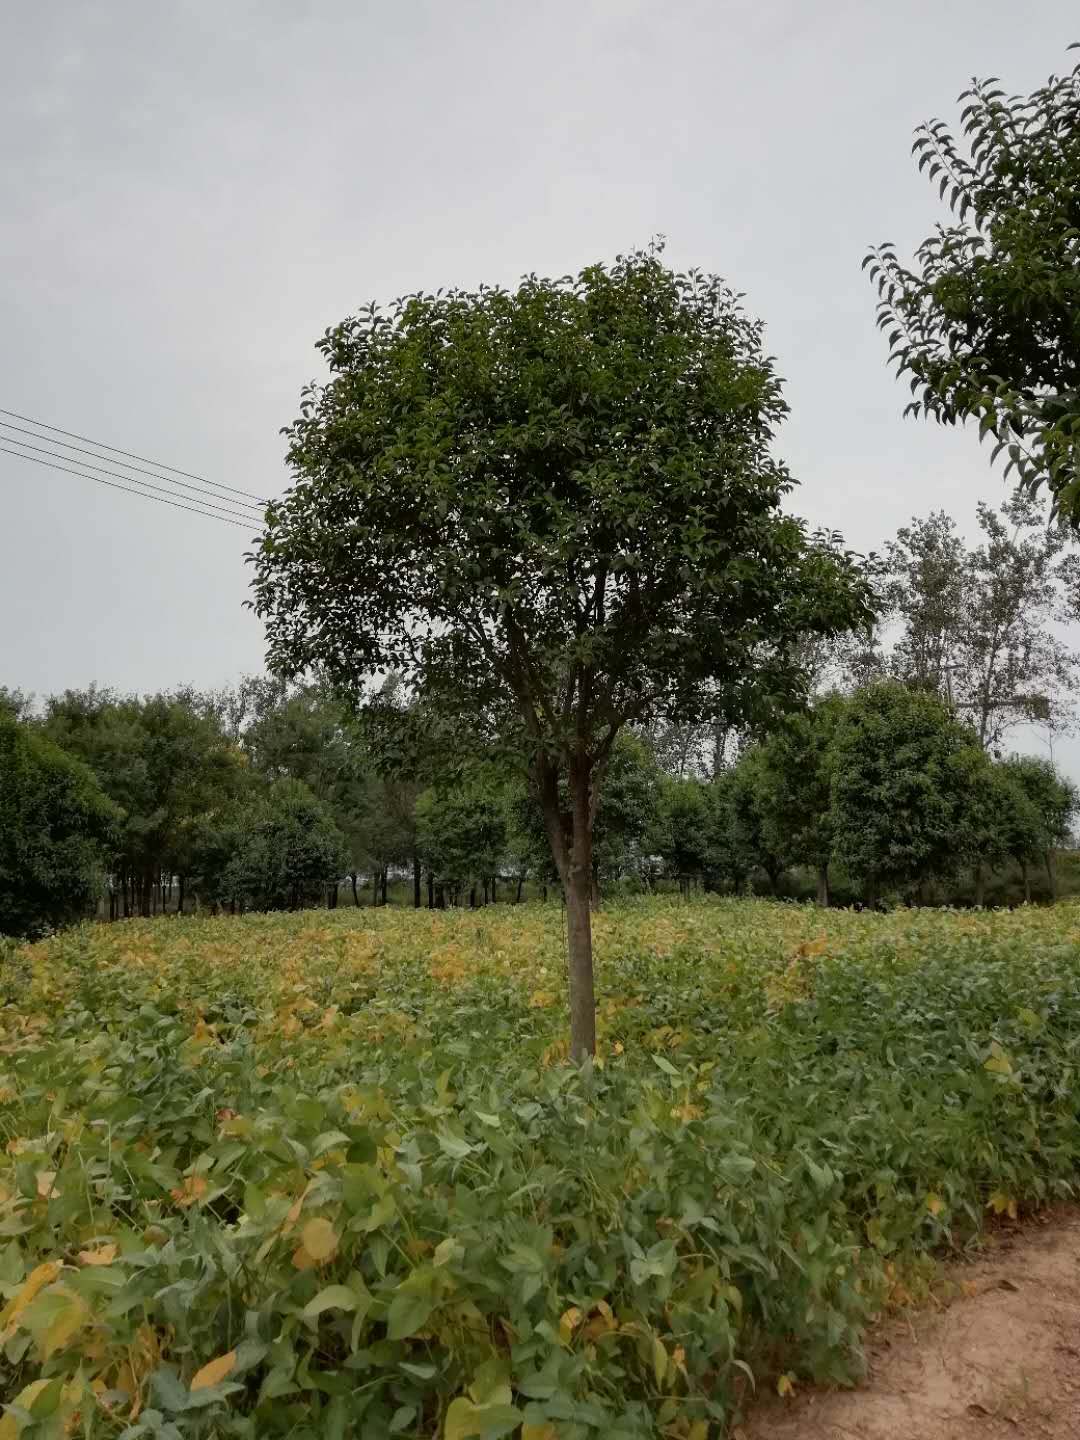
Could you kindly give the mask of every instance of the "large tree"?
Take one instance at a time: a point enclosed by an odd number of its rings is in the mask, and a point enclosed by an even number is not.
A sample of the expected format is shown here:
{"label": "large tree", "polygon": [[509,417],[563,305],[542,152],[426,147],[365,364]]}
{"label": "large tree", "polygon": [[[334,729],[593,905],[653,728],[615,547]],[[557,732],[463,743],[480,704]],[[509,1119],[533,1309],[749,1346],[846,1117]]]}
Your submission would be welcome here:
{"label": "large tree", "polygon": [[730,718],[791,701],[802,689],[791,647],[805,631],[840,631],[866,618],[865,587],[854,559],[811,536],[779,507],[793,483],[770,447],[786,406],[759,327],[715,276],[673,273],[653,249],[555,281],[529,276],[513,292],[498,288],[405,297],[386,311],[373,304],[328,332],[320,346],[332,373],[328,383],[307,389],[288,447],[295,483],[271,509],[254,561],[255,608],[266,619],[271,668],[294,675],[314,666],[357,695],[371,674],[395,666],[434,706],[482,717],[507,711],[515,715],[520,755],[543,806],[545,828],[567,901],[572,1054],[580,1058],[594,1050],[595,1020],[590,913],[593,826],[609,754],[620,729],[633,722]]}
{"label": "large tree", "polygon": [[977,81],[962,95],[961,134],[937,119],[919,128],[913,148],[920,167],[949,204],[952,217],[920,245],[912,267],[903,263],[890,242],[873,250],[865,259],[879,292],[878,324],[888,335],[890,358],[915,394],[906,411],[948,423],[977,420],[980,438],[990,433],[1027,490],[1047,484],[1059,510],[1080,524],[1080,64],[1026,96],[1008,96],[996,80]]}

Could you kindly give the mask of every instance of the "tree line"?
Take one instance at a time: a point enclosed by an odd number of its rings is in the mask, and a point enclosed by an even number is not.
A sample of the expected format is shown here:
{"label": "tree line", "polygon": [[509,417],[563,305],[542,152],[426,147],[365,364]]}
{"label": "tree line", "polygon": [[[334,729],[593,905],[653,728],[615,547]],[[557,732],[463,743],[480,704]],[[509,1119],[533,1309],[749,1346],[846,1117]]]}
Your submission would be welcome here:
{"label": "tree line", "polygon": [[[589,897],[661,886],[792,895],[860,903],[997,898],[1056,894],[1055,852],[1070,843],[1078,795],[1049,759],[1006,753],[1007,736],[1026,721],[1060,734],[1071,729],[1079,659],[1062,638],[1062,624],[1074,616],[1080,585],[1067,534],[1019,497],[996,509],[978,507],[979,543],[969,547],[943,512],[914,520],[865,564],[875,595],[875,623],[804,647],[800,659],[814,689],[808,704],[741,728],[716,722],[628,726],[613,743],[593,826]],[[12,691],[0,697],[0,933],[28,933],[100,910],[111,918],[172,912],[291,908],[314,904],[386,904],[393,885],[403,902],[434,908],[561,894],[561,880],[534,787],[494,715],[487,726],[448,723],[391,674],[356,708],[327,684],[253,677],[225,690],[133,697],[97,689],[64,692],[36,706]]]}

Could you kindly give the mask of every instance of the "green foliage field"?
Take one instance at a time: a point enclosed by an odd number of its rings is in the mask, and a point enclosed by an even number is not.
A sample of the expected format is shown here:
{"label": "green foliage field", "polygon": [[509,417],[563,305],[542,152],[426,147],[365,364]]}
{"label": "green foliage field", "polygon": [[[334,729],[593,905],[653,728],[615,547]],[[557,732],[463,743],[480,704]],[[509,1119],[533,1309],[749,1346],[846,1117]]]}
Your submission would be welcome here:
{"label": "green foliage field", "polygon": [[596,917],[600,1057],[582,1073],[565,1064],[563,910],[555,904],[459,912],[345,911],[87,926],[3,956],[0,1049],[0,1393],[8,1402],[0,1437],[482,1436],[520,1435],[523,1440],[720,1436],[751,1385],[855,1378],[867,1319],[905,1296],[933,1250],[972,1239],[987,1221],[1070,1194],[1080,1163],[1080,905],[997,914],[819,912],[797,905],[668,899],[619,904]]}

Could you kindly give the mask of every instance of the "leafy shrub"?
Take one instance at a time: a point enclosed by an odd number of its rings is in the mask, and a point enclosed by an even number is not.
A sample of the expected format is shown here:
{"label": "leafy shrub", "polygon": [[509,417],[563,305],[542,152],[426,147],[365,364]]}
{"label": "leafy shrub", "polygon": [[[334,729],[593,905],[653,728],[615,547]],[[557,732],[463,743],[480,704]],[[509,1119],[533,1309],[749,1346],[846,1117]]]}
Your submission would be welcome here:
{"label": "leafy shrub", "polygon": [[1013,1213],[1070,1194],[1080,1158],[1080,963],[1076,906],[1011,914],[849,914],[749,901],[651,901],[614,903],[596,917],[601,1052],[594,1068],[564,1066],[563,920],[557,906],[462,912],[344,911],[82,927],[30,948],[27,992],[3,1009],[1,1094],[6,1147],[0,1181],[0,1389],[31,1436],[304,1437],[383,1435],[560,1439],[721,1435],[749,1381],[785,1370],[843,1383],[859,1374],[866,1321],[902,1291],[907,1269],[930,1251],[977,1236],[989,1212]]}

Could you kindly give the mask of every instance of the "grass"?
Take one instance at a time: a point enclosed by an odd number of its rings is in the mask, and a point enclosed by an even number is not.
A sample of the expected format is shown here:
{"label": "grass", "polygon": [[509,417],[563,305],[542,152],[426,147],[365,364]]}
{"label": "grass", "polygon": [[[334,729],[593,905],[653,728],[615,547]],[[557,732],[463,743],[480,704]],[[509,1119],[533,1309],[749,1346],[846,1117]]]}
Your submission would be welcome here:
{"label": "grass", "polygon": [[910,911],[879,917],[763,902],[656,899],[614,905],[596,919],[600,1047],[596,1066],[582,1073],[565,1064],[562,912],[554,904],[455,912],[368,910],[89,925],[5,957],[6,1004],[0,1014],[0,1394],[9,1404],[0,1436],[189,1437],[502,1436],[534,1440],[722,1436],[751,1384],[856,1378],[866,1323],[905,1292],[940,1248],[974,1240],[987,1220],[1072,1195],[1080,1152],[1080,906],[981,915]]}

